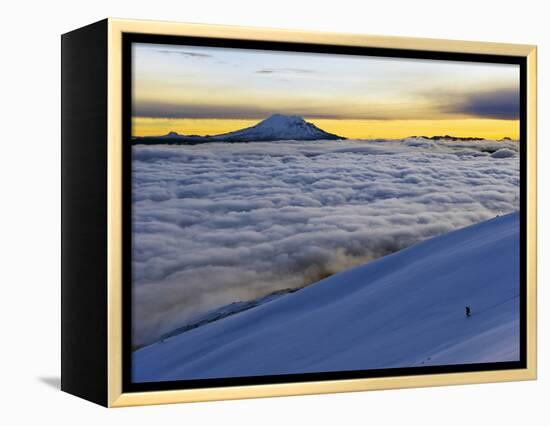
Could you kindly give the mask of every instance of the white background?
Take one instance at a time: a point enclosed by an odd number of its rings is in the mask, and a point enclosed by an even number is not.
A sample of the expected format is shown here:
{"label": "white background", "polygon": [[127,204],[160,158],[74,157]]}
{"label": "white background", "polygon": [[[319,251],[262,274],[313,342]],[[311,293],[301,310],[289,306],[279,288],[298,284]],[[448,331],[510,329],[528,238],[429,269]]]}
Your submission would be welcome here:
{"label": "white background", "polygon": [[[90,425],[185,424],[321,424],[350,423],[431,425],[528,424],[548,424],[550,384],[548,339],[549,293],[545,285],[549,273],[543,262],[548,260],[548,198],[545,182],[550,181],[549,154],[546,127],[550,100],[546,77],[550,72],[547,50],[550,46],[548,12],[544,1],[477,1],[410,0],[310,2],[304,0],[150,1],[49,1],[2,2],[0,30],[2,34],[0,100],[2,131],[0,157],[1,209],[1,280],[0,423],[7,425],[43,423]],[[395,35],[539,44],[539,237],[539,304],[539,380],[535,382],[496,384],[223,402],[107,410],[58,391],[60,346],[60,224],[60,34],[103,18],[107,16],[389,35]]]}

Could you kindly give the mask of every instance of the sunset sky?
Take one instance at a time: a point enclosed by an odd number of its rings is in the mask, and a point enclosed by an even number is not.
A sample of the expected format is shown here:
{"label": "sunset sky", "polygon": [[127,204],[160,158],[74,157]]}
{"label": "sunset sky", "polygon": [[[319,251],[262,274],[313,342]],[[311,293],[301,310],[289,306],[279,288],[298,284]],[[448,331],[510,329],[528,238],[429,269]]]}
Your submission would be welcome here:
{"label": "sunset sky", "polygon": [[214,135],[250,126],[275,113],[302,116],[322,129],[349,138],[399,138],[414,135],[436,135],[473,136],[498,139],[504,137],[519,138],[519,65],[483,64],[411,59],[395,59],[359,56],[148,44],[133,44],[133,132],[134,136],[161,135],[173,131],[183,134]]}

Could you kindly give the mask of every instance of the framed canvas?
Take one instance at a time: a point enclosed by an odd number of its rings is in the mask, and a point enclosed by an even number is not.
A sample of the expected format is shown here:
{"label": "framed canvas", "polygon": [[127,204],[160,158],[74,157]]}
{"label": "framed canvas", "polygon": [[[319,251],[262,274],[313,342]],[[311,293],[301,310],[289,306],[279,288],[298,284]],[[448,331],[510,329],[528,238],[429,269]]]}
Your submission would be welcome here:
{"label": "framed canvas", "polygon": [[110,19],[62,35],[62,390],[106,406],[119,406],[536,379],[536,47],[524,45],[356,35]]}

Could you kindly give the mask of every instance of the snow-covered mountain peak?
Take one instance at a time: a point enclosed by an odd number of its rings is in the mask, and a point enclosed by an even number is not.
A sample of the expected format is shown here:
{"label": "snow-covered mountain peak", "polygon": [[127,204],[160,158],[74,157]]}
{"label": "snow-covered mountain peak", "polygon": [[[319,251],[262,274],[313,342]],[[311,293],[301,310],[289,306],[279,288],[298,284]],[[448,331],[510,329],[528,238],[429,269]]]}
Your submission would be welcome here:
{"label": "snow-covered mountain peak", "polygon": [[320,129],[313,124],[306,121],[301,117],[293,115],[274,114],[255,125],[251,127],[213,137],[217,140],[232,141],[264,141],[287,140],[325,140],[346,139],[340,136],[326,132]]}
{"label": "snow-covered mountain peak", "polygon": [[259,123],[257,126],[262,125],[268,125],[274,127],[282,127],[298,125],[305,125],[309,124],[302,117],[293,115],[285,115],[276,113],[272,115]]}
{"label": "snow-covered mountain peak", "polygon": [[142,143],[165,143],[169,142],[186,144],[185,143],[193,144],[211,142],[243,142],[266,141],[293,140],[302,141],[325,140],[334,140],[345,139],[344,137],[324,131],[300,116],[292,115],[286,115],[277,113],[272,115],[256,124],[250,127],[226,133],[211,136],[183,135],[173,131],[161,136],[141,137],[137,138],[137,142]]}

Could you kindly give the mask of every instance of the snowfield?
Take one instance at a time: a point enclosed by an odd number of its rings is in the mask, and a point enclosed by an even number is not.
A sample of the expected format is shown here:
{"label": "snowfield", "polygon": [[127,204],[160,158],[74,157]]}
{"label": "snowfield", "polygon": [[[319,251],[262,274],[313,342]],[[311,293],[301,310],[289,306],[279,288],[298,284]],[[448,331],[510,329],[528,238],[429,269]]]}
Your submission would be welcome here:
{"label": "snowfield", "polygon": [[[133,381],[140,382],[352,370],[519,360],[519,213],[513,213],[433,238],[367,264],[341,272],[308,287],[248,310],[172,337],[134,352],[133,363]],[[466,317],[464,308],[471,305],[473,316]]]}
{"label": "snowfield", "polygon": [[[435,141],[421,138],[389,141],[291,141],[236,143],[211,143],[189,146],[133,145],[133,246],[134,346],[139,347],[155,342],[163,335],[190,323],[211,310],[238,301],[252,300],[280,290],[301,288],[331,275],[395,252],[420,241],[519,209],[519,166],[518,143],[514,141]],[[369,340],[372,354],[364,361],[375,366],[376,348],[386,342],[384,336],[376,344]],[[182,371],[182,376],[211,374],[203,367]],[[189,355],[185,351],[167,356],[167,360],[186,360]],[[319,367],[323,361],[308,358],[313,369]],[[452,312],[461,321],[463,306]],[[338,316],[347,316],[346,300]],[[140,351],[136,359],[141,363],[147,352]],[[290,296],[302,298],[310,289]],[[275,317],[286,325],[285,314]],[[470,264],[463,263],[464,272],[470,270]],[[229,317],[224,323],[229,324],[236,320]],[[338,358],[345,359],[345,353],[339,353]],[[245,348],[238,341],[235,348]],[[358,346],[368,343],[359,339]]]}

